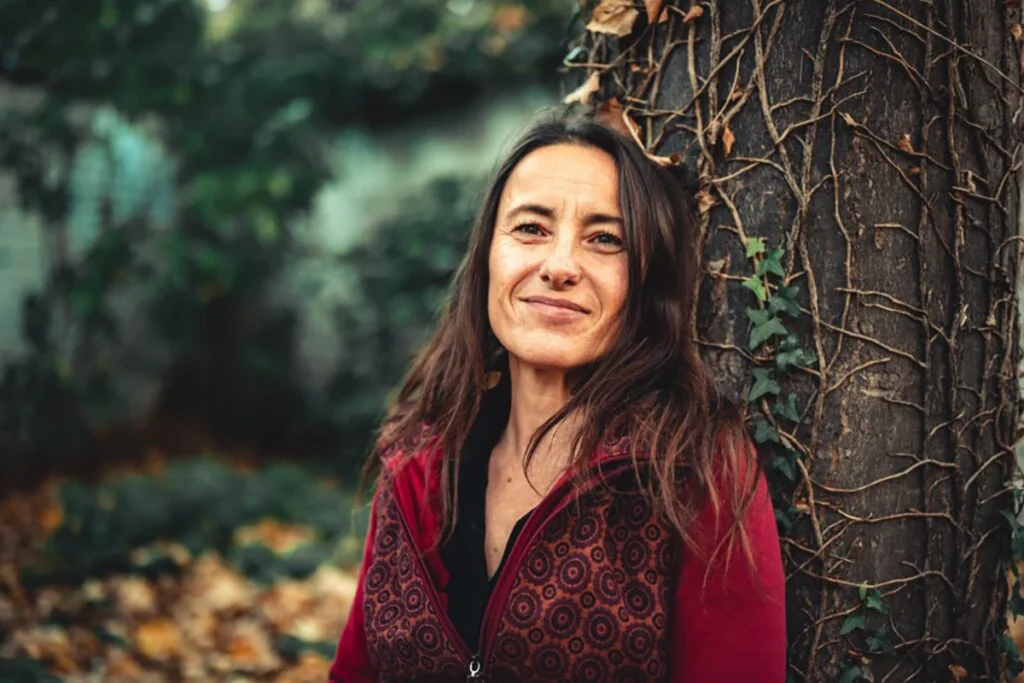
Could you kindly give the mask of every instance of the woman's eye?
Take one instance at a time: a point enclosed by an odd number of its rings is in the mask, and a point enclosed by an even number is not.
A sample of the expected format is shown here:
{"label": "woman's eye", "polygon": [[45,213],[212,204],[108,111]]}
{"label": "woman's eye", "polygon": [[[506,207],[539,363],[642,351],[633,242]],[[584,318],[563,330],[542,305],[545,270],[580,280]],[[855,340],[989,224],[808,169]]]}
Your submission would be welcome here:
{"label": "woman's eye", "polygon": [[623,240],[617,236],[607,232],[603,232],[596,235],[593,239],[593,241],[602,246],[607,246],[622,247],[624,244]]}
{"label": "woman's eye", "polygon": [[535,223],[524,223],[518,225],[513,228],[513,232],[521,233],[533,236],[537,236],[543,233],[541,226]]}

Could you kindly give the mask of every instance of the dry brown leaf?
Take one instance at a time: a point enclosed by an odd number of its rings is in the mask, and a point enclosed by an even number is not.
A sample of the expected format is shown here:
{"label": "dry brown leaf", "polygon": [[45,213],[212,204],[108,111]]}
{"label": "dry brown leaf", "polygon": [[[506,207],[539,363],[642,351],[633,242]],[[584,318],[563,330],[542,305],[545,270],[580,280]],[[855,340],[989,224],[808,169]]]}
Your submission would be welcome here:
{"label": "dry brown leaf", "polygon": [[722,134],[722,142],[724,154],[728,157],[730,154],[735,140],[735,136],[730,127],[726,125]]}
{"label": "dry brown leaf", "polygon": [[506,5],[497,9],[492,19],[492,26],[497,30],[503,34],[508,34],[524,26],[529,15],[525,7],[521,5]]}
{"label": "dry brown leaf", "polygon": [[714,207],[717,203],[706,188],[698,191],[695,196],[698,209],[701,214],[707,213],[710,209]]}
{"label": "dry brown leaf", "polygon": [[313,652],[305,651],[299,655],[298,660],[294,666],[280,673],[276,678],[276,683],[320,683],[327,679],[330,662],[319,654]]}
{"label": "dry brown leaf", "polygon": [[610,128],[627,137],[631,137],[631,131],[626,125],[623,118],[624,114],[624,110],[617,98],[613,97],[600,104],[595,115],[595,119],[603,125]]}
{"label": "dry brown leaf", "polygon": [[587,30],[596,33],[604,33],[619,36],[625,36],[630,34],[634,24],[640,13],[635,9],[631,0],[602,0],[594,10],[590,22],[586,25]]}
{"label": "dry brown leaf", "polygon": [[180,656],[182,647],[181,635],[176,625],[169,619],[161,617],[147,620],[141,623],[136,627],[133,639],[139,652],[148,658],[161,662]]}
{"label": "dry brown leaf", "polygon": [[255,672],[266,672],[280,667],[281,662],[274,649],[268,634],[262,626],[254,620],[241,620],[229,624],[226,652],[231,661],[231,669]]}
{"label": "dry brown leaf", "polygon": [[203,607],[204,611],[220,611],[243,608],[251,603],[253,588],[249,582],[236,571],[224,565],[215,553],[208,553],[193,565],[194,569],[188,577],[183,588],[184,594]]}
{"label": "dry brown leaf", "polygon": [[112,581],[115,601],[118,612],[128,616],[149,615],[155,612],[157,605],[156,594],[152,584],[140,577],[131,576],[126,578],[117,578]]}
{"label": "dry brown leaf", "polygon": [[914,152],[909,133],[905,133],[900,139],[897,144],[897,146],[900,150],[905,152],[909,154],[913,154]]}
{"label": "dry brown leaf", "polygon": [[700,4],[695,4],[685,13],[683,20],[684,24],[695,20],[703,16],[704,12],[703,8]]}
{"label": "dry brown leaf", "polygon": [[949,665],[949,669],[953,677],[953,682],[958,682],[962,680],[967,677],[968,673],[964,667],[956,664],[951,664],[953,665]]}
{"label": "dry brown leaf", "polygon": [[668,20],[668,11],[665,5],[665,0],[645,0],[645,7],[649,24],[662,23]]}
{"label": "dry brown leaf", "polygon": [[1015,42],[1020,42],[1024,37],[1024,32],[1020,24],[1014,24],[1010,30],[1011,36]]}
{"label": "dry brown leaf", "polygon": [[264,617],[276,632],[281,633],[290,631],[295,621],[304,613],[314,605],[314,600],[309,589],[306,584],[295,581],[283,581],[265,592],[260,601],[260,607]]}
{"label": "dry brown leaf", "polygon": [[581,86],[566,96],[563,100],[563,104],[581,103],[579,104],[588,105],[593,94],[594,94],[600,89],[600,73],[594,70],[588,77]]}
{"label": "dry brown leaf", "polygon": [[103,680],[112,681],[124,680],[125,681],[137,681],[141,679],[144,673],[143,669],[137,661],[129,654],[122,650],[114,648],[110,648],[107,654],[105,669],[103,675]]}

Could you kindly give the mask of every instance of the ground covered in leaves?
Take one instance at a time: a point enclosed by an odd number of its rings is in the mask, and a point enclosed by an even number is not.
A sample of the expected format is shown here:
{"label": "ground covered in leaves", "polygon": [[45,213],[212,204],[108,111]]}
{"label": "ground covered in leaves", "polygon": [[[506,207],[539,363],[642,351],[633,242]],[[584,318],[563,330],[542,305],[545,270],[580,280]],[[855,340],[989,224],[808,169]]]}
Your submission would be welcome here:
{"label": "ground covered in leaves", "polygon": [[355,572],[365,531],[365,510],[354,511],[352,495],[293,466],[276,466],[256,471],[241,471],[210,458],[197,458],[157,467],[157,471],[111,477],[92,487],[76,482],[52,482],[33,492],[9,496],[0,502],[0,678],[1,682],[170,681],[275,681],[283,683],[323,682],[355,590]]}

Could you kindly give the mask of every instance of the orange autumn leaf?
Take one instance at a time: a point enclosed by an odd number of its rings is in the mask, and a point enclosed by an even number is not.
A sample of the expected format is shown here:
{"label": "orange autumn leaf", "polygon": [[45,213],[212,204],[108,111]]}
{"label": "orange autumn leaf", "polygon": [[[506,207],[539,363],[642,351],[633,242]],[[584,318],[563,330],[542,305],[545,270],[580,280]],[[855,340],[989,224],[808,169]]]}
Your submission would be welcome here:
{"label": "orange autumn leaf", "polygon": [[730,127],[726,125],[721,138],[725,156],[729,156],[735,141],[735,136]]}
{"label": "orange autumn leaf", "polygon": [[529,15],[525,7],[518,5],[506,5],[501,7],[496,11],[492,20],[492,24],[496,30],[503,34],[508,34],[524,26]]}
{"label": "orange autumn leaf", "polygon": [[1014,41],[1019,42],[1024,38],[1024,32],[1020,24],[1014,24],[1010,30],[1010,34]]}
{"label": "orange autumn leaf", "polygon": [[914,150],[910,139],[910,135],[905,133],[900,139],[897,144],[897,146],[900,150],[910,154],[914,154]]}
{"label": "orange autumn leaf", "polygon": [[591,96],[599,90],[600,86],[600,75],[598,71],[593,71],[583,84],[564,98],[563,103],[566,104],[579,103],[585,105],[590,103]]}
{"label": "orange autumn leaf", "polygon": [[181,635],[176,625],[169,619],[161,617],[147,620],[142,622],[136,627],[133,638],[138,651],[149,659],[163,661],[180,656],[182,648]]}
{"label": "orange autumn leaf", "polygon": [[694,4],[686,13],[683,19],[683,23],[688,23],[702,17],[704,13],[703,7],[698,4]]}
{"label": "orange autumn leaf", "polygon": [[604,33],[619,36],[625,36],[630,34],[634,24],[639,15],[639,11],[635,9],[631,0],[602,0],[594,10],[590,22],[586,25],[587,30],[596,33]]}
{"label": "orange autumn leaf", "polygon": [[662,23],[668,20],[668,13],[664,0],[645,0],[645,7],[649,24]]}

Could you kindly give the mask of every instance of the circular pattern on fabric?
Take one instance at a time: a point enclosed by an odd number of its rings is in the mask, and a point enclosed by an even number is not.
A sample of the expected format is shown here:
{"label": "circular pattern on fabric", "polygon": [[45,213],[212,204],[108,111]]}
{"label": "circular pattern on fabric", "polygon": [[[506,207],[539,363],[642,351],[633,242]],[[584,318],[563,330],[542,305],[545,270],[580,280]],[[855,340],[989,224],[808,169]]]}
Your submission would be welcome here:
{"label": "circular pattern on fabric", "polygon": [[659,612],[653,616],[652,623],[655,628],[659,630],[664,629],[666,624],[666,619],[664,614]]}
{"label": "circular pattern on fabric", "polygon": [[547,621],[552,632],[562,637],[570,635],[578,627],[580,618],[578,606],[571,599],[563,598],[554,603],[550,609]]}
{"label": "circular pattern on fabric", "polygon": [[542,590],[542,597],[547,600],[551,600],[555,598],[557,594],[557,588],[553,585],[547,585]]}
{"label": "circular pattern on fabric", "polygon": [[633,496],[626,504],[624,512],[624,516],[626,524],[635,530],[639,530],[645,526],[650,518],[650,508],[646,500],[640,496]]}
{"label": "circular pattern on fabric", "polygon": [[527,666],[521,666],[518,671],[520,679],[528,679],[533,677],[533,670]]}
{"label": "circular pattern on fabric", "polygon": [[583,651],[584,646],[584,642],[582,638],[577,635],[569,640],[568,649],[573,654],[578,654]]}
{"label": "circular pattern on fabric", "polygon": [[621,544],[628,540],[630,537],[630,530],[626,526],[618,525],[613,529],[612,536],[616,543]]}
{"label": "circular pattern on fabric", "polygon": [[544,537],[548,539],[561,539],[567,537],[568,525],[568,519],[567,515],[564,511],[553,518],[549,520],[545,527]]}
{"label": "circular pattern on fabric", "polygon": [[571,680],[582,682],[602,682],[607,680],[607,672],[605,664],[599,659],[595,657],[585,657],[579,659],[574,666],[572,671]]}
{"label": "circular pattern on fabric", "polygon": [[605,551],[601,546],[597,546],[592,548],[590,552],[590,557],[592,561],[599,563],[603,562],[605,559]]}
{"label": "circular pattern on fabric", "polygon": [[644,573],[644,577],[647,582],[651,584],[655,584],[657,582],[657,578],[658,574],[655,570],[648,570]]}
{"label": "circular pattern on fabric", "polygon": [[566,669],[568,663],[566,653],[560,646],[553,645],[546,645],[536,649],[532,658],[533,667],[537,674],[543,677],[552,678],[561,677]]}
{"label": "circular pattern on fabric", "polygon": [[404,661],[411,664],[416,662],[416,654],[413,648],[407,640],[402,639],[396,641],[394,644],[394,649],[398,657]]}
{"label": "circular pattern on fabric", "polygon": [[538,644],[544,641],[544,632],[539,628],[534,628],[529,631],[528,636],[529,641],[534,644]]}
{"label": "circular pattern on fabric", "polygon": [[617,667],[621,665],[624,659],[623,653],[619,649],[614,649],[609,652],[608,659],[611,664]]}
{"label": "circular pattern on fabric", "polygon": [[593,607],[596,602],[596,599],[594,595],[591,591],[586,591],[580,598],[580,605],[586,609],[589,609]]}
{"label": "circular pattern on fabric", "polygon": [[614,615],[606,609],[596,608],[585,617],[584,630],[585,637],[590,644],[599,647],[606,647],[612,644],[619,636],[619,627],[618,622]]}
{"label": "circular pattern on fabric", "polygon": [[425,602],[425,595],[423,589],[418,586],[413,586],[405,590],[404,599],[405,605],[407,610],[412,613],[418,613],[423,609]]}
{"label": "circular pattern on fabric", "polygon": [[391,598],[390,592],[386,589],[381,590],[377,597],[377,601],[382,604],[388,602]]}
{"label": "circular pattern on fabric", "polygon": [[379,612],[377,624],[382,629],[387,627],[398,619],[401,613],[401,610],[399,606],[394,604],[383,606],[383,609]]}
{"label": "circular pattern on fabric", "polygon": [[367,576],[366,583],[366,589],[372,591],[379,591],[383,586],[387,578],[387,569],[377,563],[370,571]]}
{"label": "circular pattern on fabric", "polygon": [[562,558],[569,554],[570,546],[567,541],[562,541],[557,543],[555,547],[554,554],[557,558]]}
{"label": "circular pattern on fabric", "polygon": [[641,618],[647,618],[654,612],[654,596],[651,590],[642,583],[634,581],[629,583],[625,588],[623,594],[623,599],[626,607],[635,615]]}
{"label": "circular pattern on fabric", "polygon": [[648,544],[638,539],[632,539],[626,543],[623,553],[623,565],[626,571],[632,573],[638,573],[648,562],[650,556]]}
{"label": "circular pattern on fabric", "polygon": [[647,665],[646,669],[649,676],[654,677],[658,676],[662,668],[660,660],[655,658],[650,660]]}
{"label": "circular pattern on fabric", "polygon": [[572,542],[578,546],[586,545],[595,540],[598,534],[599,528],[599,524],[597,518],[593,515],[586,515],[578,519],[574,526],[572,534]]}
{"label": "circular pattern on fabric", "polygon": [[410,574],[411,574],[413,565],[411,557],[408,553],[404,553],[399,558],[398,566],[400,577],[407,580]]}
{"label": "circular pattern on fabric", "polygon": [[521,590],[513,596],[509,606],[509,613],[511,620],[521,627],[526,627],[535,622],[539,612],[539,604],[536,596],[527,590]]}
{"label": "circular pattern on fabric", "polygon": [[524,576],[526,580],[539,584],[546,583],[552,579],[554,573],[553,560],[549,551],[544,546],[540,546],[533,549],[526,561]]}
{"label": "circular pattern on fabric", "polygon": [[657,561],[656,568],[659,573],[664,574],[669,574],[674,564],[675,554],[675,546],[670,543],[663,543],[657,555]]}
{"label": "circular pattern on fabric", "polygon": [[420,650],[429,654],[435,654],[440,652],[442,643],[441,634],[437,627],[429,622],[418,624],[414,632],[414,638]]}
{"label": "circular pattern on fabric", "polygon": [[645,659],[650,655],[654,645],[655,634],[653,629],[649,626],[645,624],[634,624],[626,629],[624,638],[626,654],[631,658],[640,661]]}
{"label": "circular pattern on fabric", "polygon": [[616,604],[620,601],[619,583],[616,579],[614,571],[607,566],[598,570],[595,579],[595,585],[597,596],[604,602],[610,604]]}
{"label": "circular pattern on fabric", "polygon": [[525,657],[528,646],[526,640],[518,635],[509,633],[501,636],[498,640],[496,645],[497,651],[503,659],[514,662],[519,661]]}
{"label": "circular pattern on fabric", "polygon": [[465,672],[462,665],[450,661],[443,664],[441,673],[443,677],[457,680],[465,677]]}
{"label": "circular pattern on fabric", "polygon": [[644,535],[647,540],[651,542],[654,542],[660,539],[661,535],[661,530],[657,525],[653,524],[648,524],[644,531]]}
{"label": "circular pattern on fabric", "polygon": [[398,541],[398,533],[396,528],[389,527],[382,530],[382,532],[378,535],[376,548],[383,553],[387,553],[393,551],[397,545]]}
{"label": "circular pattern on fabric", "polygon": [[574,555],[563,562],[559,570],[558,577],[559,588],[571,593],[579,592],[585,588],[589,581],[591,572],[585,557],[581,555]]}

